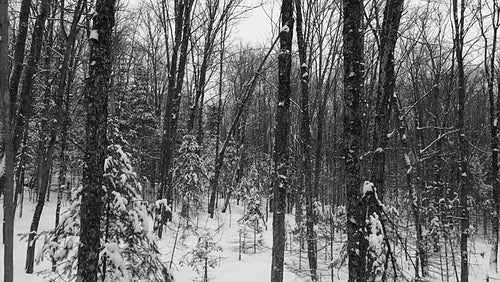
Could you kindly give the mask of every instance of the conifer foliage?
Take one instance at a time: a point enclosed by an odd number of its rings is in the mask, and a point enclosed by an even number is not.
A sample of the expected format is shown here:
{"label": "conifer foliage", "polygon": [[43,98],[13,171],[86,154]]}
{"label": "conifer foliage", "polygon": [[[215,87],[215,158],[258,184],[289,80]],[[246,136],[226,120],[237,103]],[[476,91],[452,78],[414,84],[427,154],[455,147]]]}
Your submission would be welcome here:
{"label": "conifer foliage", "polygon": [[[130,154],[124,151],[127,144],[122,138],[116,127],[113,123],[110,127],[110,143],[105,164],[105,198],[104,211],[101,216],[101,236],[100,240],[103,247],[99,254],[99,271],[98,280],[103,281],[173,281],[171,277],[160,259],[160,255],[155,238],[151,235],[149,226],[151,219],[148,215],[147,206],[141,196],[141,186],[131,164]],[[41,233],[45,238],[42,255],[50,259],[53,263],[55,272],[45,272],[48,277],[63,277],[68,280],[74,279],[76,274],[75,269],[80,238],[81,206],[81,188],[74,189],[70,208],[62,216],[60,225],[55,229],[49,232]]]}

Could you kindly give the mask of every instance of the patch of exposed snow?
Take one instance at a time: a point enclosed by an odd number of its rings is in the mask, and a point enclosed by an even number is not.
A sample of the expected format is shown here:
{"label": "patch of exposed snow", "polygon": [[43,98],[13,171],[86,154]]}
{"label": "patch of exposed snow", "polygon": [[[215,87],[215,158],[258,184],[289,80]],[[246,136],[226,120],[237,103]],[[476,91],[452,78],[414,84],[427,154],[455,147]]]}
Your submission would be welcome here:
{"label": "patch of exposed snow", "polygon": [[284,25],[281,30],[280,33],[288,33],[290,30],[288,26],[289,25]]}
{"label": "patch of exposed snow", "polygon": [[363,192],[362,190],[363,195],[361,196],[365,197],[366,193],[370,192],[374,192],[374,188],[375,188],[373,183],[369,181],[365,181],[363,187]]}
{"label": "patch of exposed snow", "polygon": [[96,42],[99,38],[98,30],[94,29],[92,29],[89,36],[89,40],[92,39],[96,40]]}

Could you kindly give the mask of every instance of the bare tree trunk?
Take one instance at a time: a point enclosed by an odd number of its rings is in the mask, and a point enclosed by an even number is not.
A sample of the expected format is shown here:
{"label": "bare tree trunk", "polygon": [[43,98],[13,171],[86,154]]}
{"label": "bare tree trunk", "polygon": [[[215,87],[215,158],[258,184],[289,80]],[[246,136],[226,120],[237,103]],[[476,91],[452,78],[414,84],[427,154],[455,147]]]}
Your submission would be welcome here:
{"label": "bare tree trunk", "polygon": [[81,209],[81,220],[80,243],[78,255],[77,282],[88,282],[97,281],[99,268],[99,254],[101,247],[101,232],[100,227],[104,193],[102,187],[104,183],[104,163],[108,143],[106,134],[107,130],[107,107],[108,101],[107,97],[110,86],[111,64],[111,47],[112,31],[115,20],[115,0],[97,0],[89,40],[89,76],[86,81],[85,88],[85,94],[87,111],[86,126],[86,147],[84,159],[84,170]]}
{"label": "bare tree trunk", "polygon": [[47,150],[46,152],[42,153],[43,158],[42,162],[41,169],[38,173],[39,181],[38,194],[38,198],[37,203],[33,217],[32,223],[30,227],[30,232],[28,238],[28,243],[25,268],[26,273],[33,273],[35,254],[35,245],[37,232],[41,216],[45,202],[45,198],[49,187],[49,182],[50,170],[52,162],[52,152],[54,148],[55,140],[51,138],[48,143],[44,151]]}
{"label": "bare tree trunk", "polygon": [[384,12],[384,19],[381,36],[381,43],[379,53],[380,66],[377,90],[377,100],[375,124],[373,139],[373,155],[371,167],[371,179],[377,190],[377,196],[381,202],[385,192],[384,180],[385,174],[385,150],[387,146],[388,138],[388,130],[391,111],[391,106],[389,101],[394,92],[395,81],[394,60],[394,50],[397,39],[400,20],[403,8],[403,4],[404,0],[388,0]]}
{"label": "bare tree trunk", "polygon": [[[161,152],[160,175],[160,182],[161,184],[158,195],[158,199],[166,198],[168,207],[173,208],[173,188],[171,184],[171,172],[179,112],[179,108],[181,96],[180,97],[187,58],[187,49],[189,41],[191,25],[190,21],[191,11],[194,0],[183,0],[177,4],[175,13],[175,40],[171,59],[168,85],[167,100],[165,107],[164,124],[164,129],[162,137]],[[166,219],[170,221],[172,217],[171,211],[166,211],[162,209],[160,214],[165,215]],[[158,235],[161,239],[163,228],[163,223],[161,220],[158,225]]]}
{"label": "bare tree trunk", "polygon": [[[500,182],[498,176],[499,171],[498,162],[498,148],[499,144],[498,135],[498,120],[500,116],[497,111],[500,111],[500,108],[495,108],[495,96],[494,92],[495,72],[495,58],[497,42],[497,32],[500,25],[500,8],[498,5],[497,0],[494,0],[494,4],[492,6],[493,10],[491,14],[492,20],[492,40],[489,61],[488,58],[488,37],[486,34],[484,18],[483,19],[482,10],[479,10],[480,15],[479,24],[482,36],[484,40],[484,67],[487,85],[487,92],[489,103],[489,113],[491,144],[491,160],[490,175],[493,191],[493,217],[492,222],[493,236],[493,240],[491,248],[490,263],[490,268],[497,272],[498,261],[499,229],[500,197]],[[500,96],[496,99],[500,104]],[[481,1],[479,3],[481,6]]]}
{"label": "bare tree trunk", "polygon": [[0,164],[3,164],[4,168],[0,173],[3,178],[4,198],[4,202],[3,207],[4,211],[3,232],[4,255],[3,259],[4,267],[4,272],[3,281],[8,282],[13,282],[14,278],[13,259],[14,208],[14,153],[13,149],[12,108],[8,86],[9,70],[8,71],[9,63],[8,53],[9,31],[9,16],[8,18],[9,5],[8,0],[0,0],[0,61],[4,63],[0,63],[0,116]]}
{"label": "bare tree trunk", "polygon": [[290,176],[288,171],[290,164],[288,149],[288,143],[290,127],[289,113],[291,89],[290,88],[291,56],[293,29],[294,22],[293,17],[293,0],[283,0],[281,8],[281,28],[279,36],[280,40],[280,50],[278,58],[279,77],[278,82],[278,93],[276,111],[276,119],[274,153],[274,165],[273,210],[273,242],[272,253],[271,282],[283,282],[285,239],[286,235],[285,225],[286,197],[290,184],[287,178]]}
{"label": "bare tree trunk", "polygon": [[456,57],[458,78],[457,82],[458,102],[457,124],[459,144],[459,154],[460,158],[459,163],[460,180],[459,178],[460,188],[459,194],[460,202],[460,228],[461,234],[460,238],[461,270],[461,282],[467,282],[469,273],[468,264],[468,245],[467,247],[469,228],[469,219],[467,199],[469,191],[469,181],[466,154],[467,152],[467,142],[465,132],[464,112],[465,106],[465,79],[463,59],[464,23],[465,2],[462,0],[458,6],[458,0],[453,0],[453,8],[454,38],[454,49]]}
{"label": "bare tree trunk", "polygon": [[[380,221],[382,208],[380,204],[383,200],[385,192],[385,177],[386,155],[385,151],[388,144],[388,131],[391,112],[390,98],[394,95],[395,79],[396,81],[394,66],[394,50],[398,36],[398,32],[403,6],[404,0],[388,0],[385,7],[384,14],[384,21],[382,26],[381,41],[379,53],[380,68],[377,89],[377,98],[375,124],[375,128],[373,132],[373,144],[372,149],[373,154],[371,166],[371,181],[375,187],[374,193],[368,193],[363,197],[366,203],[368,215],[377,214]],[[377,255],[367,255],[367,273],[369,281],[374,281],[378,271],[374,265],[377,259]],[[367,232],[371,229],[368,225]],[[387,271],[383,268],[382,271]],[[380,265],[379,268],[384,266]]]}
{"label": "bare tree trunk", "polygon": [[10,75],[9,84],[9,91],[11,98],[11,109],[12,113],[15,113],[15,106],[17,98],[17,94],[22,71],[25,52],[26,40],[28,31],[30,10],[31,8],[31,0],[22,0],[19,15],[19,25],[18,32],[14,49],[14,60],[12,70]]}
{"label": "bare tree trunk", "polygon": [[66,182],[66,177],[68,160],[67,155],[66,149],[67,145],[67,132],[66,126],[64,126],[61,138],[61,144],[59,161],[60,161],[58,181],[57,194],[56,212],[55,219],[55,228],[59,225],[61,205],[62,199],[63,191],[68,189]]}
{"label": "bare tree trunk", "polygon": [[365,210],[361,197],[360,163],[362,130],[361,119],[361,98],[363,95],[364,81],[363,74],[364,67],[363,58],[364,50],[362,26],[363,12],[363,0],[348,0],[344,2],[343,11],[344,20],[343,33],[344,79],[344,139],[345,161],[345,187],[347,195],[347,210],[348,260],[349,282],[359,282],[366,281],[366,271],[365,267],[366,259],[366,246],[367,242],[364,238]]}
{"label": "bare tree trunk", "polygon": [[307,48],[304,38],[303,30],[301,0],[295,0],[296,14],[296,26],[298,47],[299,51],[301,96],[301,126],[300,130],[302,146],[302,158],[303,181],[302,186],[307,198],[306,203],[306,213],[307,217],[306,222],[306,227],[308,254],[309,267],[312,281],[317,281],[317,241],[316,234],[314,230],[314,225],[317,220],[314,213],[314,204],[317,199],[317,192],[315,188],[312,184],[311,147],[311,134],[309,110],[309,68],[306,56]]}
{"label": "bare tree trunk", "polygon": [[20,101],[14,132],[14,154],[17,155],[22,140],[23,132],[25,129],[32,114],[33,101],[34,99],[32,91],[34,82],[34,76],[36,72],[36,67],[39,62],[44,36],[45,23],[50,10],[51,0],[42,0],[40,4],[40,9],[36,19],[31,42],[31,48],[27,59],[27,63],[24,69],[23,82],[20,92]]}

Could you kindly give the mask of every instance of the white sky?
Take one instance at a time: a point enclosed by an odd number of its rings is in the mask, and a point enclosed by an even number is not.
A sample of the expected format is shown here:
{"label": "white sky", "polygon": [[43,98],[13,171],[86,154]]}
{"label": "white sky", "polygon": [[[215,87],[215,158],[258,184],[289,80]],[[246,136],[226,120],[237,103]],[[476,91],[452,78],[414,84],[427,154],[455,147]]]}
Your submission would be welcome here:
{"label": "white sky", "polygon": [[[245,17],[236,22],[231,36],[233,41],[236,43],[240,42],[244,44],[248,43],[250,45],[261,45],[267,43],[272,36],[273,22],[277,22],[279,14],[280,1],[274,0],[243,0],[242,4],[249,7],[256,7],[245,14]],[[128,2],[130,7],[134,7],[143,0],[124,0],[124,2]]]}
{"label": "white sky", "polygon": [[268,41],[272,36],[272,32],[274,25],[277,21],[279,16],[279,1],[273,0],[244,0],[244,3],[250,5],[260,5],[260,6],[248,12],[247,16],[239,21],[235,26],[235,30],[232,35],[235,40],[244,43],[255,44],[259,45]]}

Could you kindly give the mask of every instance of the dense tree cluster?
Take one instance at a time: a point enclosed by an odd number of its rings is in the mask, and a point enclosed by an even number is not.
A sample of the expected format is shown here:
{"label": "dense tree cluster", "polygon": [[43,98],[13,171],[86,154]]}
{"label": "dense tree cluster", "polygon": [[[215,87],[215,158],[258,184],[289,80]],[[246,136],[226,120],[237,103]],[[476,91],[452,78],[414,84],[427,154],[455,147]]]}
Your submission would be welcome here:
{"label": "dense tree cluster", "polygon": [[[233,201],[246,209],[240,225],[261,234],[272,212],[273,239],[271,281],[282,282],[287,235],[293,233],[307,252],[307,274],[313,282],[320,279],[321,250],[330,248],[329,267],[332,280],[334,268],[348,267],[349,281],[386,281],[389,277],[425,279],[433,273],[469,281],[470,257],[468,244],[479,229],[491,238],[491,269],[497,269],[500,203],[499,158],[500,79],[497,40],[500,23],[500,0],[409,1],[397,0],[280,0],[280,13],[266,42],[246,44],[234,40],[239,22],[255,9],[268,9],[271,3],[253,7],[241,0],[149,0],[127,5],[120,0],[0,0],[0,194],[3,198],[4,281],[13,281],[13,229],[16,210],[21,217],[28,198],[35,206],[32,223],[26,234],[27,246],[25,271],[34,273],[36,240],[43,238],[43,255],[54,263],[49,275],[84,281],[131,279],[163,281],[172,279],[167,264],[160,259],[158,241],[175,218],[181,216],[184,231],[197,227],[201,212],[213,219],[218,212],[226,213]],[[220,247],[206,234],[184,262],[201,273],[203,264],[216,265],[213,255]],[[38,232],[46,201],[56,201],[55,228],[49,232]],[[334,261],[335,235],[346,245]],[[293,214],[296,226],[286,226],[286,214]],[[403,256],[411,271],[402,270]],[[146,251],[153,255],[146,262],[142,256]]]}

